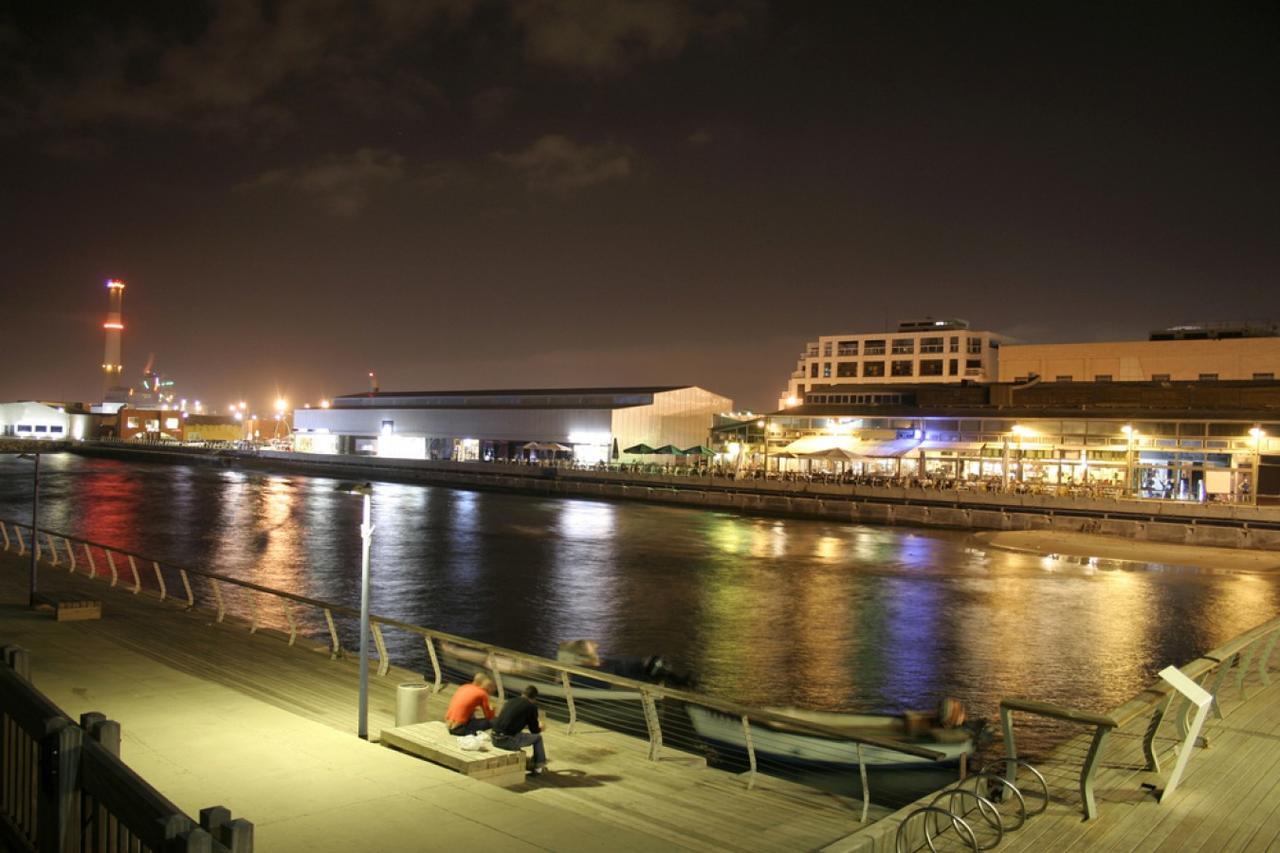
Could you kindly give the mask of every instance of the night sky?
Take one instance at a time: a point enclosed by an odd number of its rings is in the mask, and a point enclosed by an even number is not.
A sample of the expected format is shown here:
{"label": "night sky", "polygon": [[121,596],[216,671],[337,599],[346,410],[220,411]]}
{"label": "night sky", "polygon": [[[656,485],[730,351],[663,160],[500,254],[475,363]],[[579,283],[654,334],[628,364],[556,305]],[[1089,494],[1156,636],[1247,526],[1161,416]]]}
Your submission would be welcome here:
{"label": "night sky", "polygon": [[99,399],[106,277],[125,279],[125,378],[135,383],[149,352],[185,395],[218,407],[245,397],[261,408],[279,390],[296,403],[363,389],[371,368],[385,390],[694,382],[734,398],[741,407],[772,408],[805,341],[820,334],[877,330],[906,317],[951,316],[1032,341],[1143,337],[1151,328],[1186,321],[1280,318],[1280,6],[1274,3],[740,3],[601,0],[155,3],[8,3],[0,13],[0,254],[4,267],[0,399]]}

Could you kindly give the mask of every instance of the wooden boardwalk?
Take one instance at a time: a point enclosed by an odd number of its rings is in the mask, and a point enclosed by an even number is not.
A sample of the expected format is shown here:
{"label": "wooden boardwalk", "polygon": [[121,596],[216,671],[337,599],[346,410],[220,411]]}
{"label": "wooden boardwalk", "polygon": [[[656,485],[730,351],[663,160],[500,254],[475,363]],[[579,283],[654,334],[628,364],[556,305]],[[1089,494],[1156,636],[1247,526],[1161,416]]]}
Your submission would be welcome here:
{"label": "wooden boardwalk", "polygon": [[[1005,835],[998,852],[1053,851],[1057,853],[1100,853],[1104,851],[1184,851],[1188,853],[1280,850],[1280,678],[1273,677],[1269,686],[1262,685],[1256,664],[1248,671],[1242,694],[1233,672],[1219,697],[1224,719],[1209,716],[1203,730],[1207,748],[1195,748],[1176,791],[1164,802],[1158,802],[1153,789],[1162,787],[1174,763],[1177,731],[1171,716],[1164,721],[1156,741],[1162,774],[1146,772],[1142,744],[1149,714],[1111,733],[1095,785],[1100,817],[1084,821],[1078,779],[1092,736],[1091,731],[1063,744],[1042,762],[1034,762],[1048,782],[1051,800],[1045,813],[1029,818],[1022,828]],[[898,824],[913,809],[927,803],[924,799],[826,849],[832,853],[893,850]],[[951,830],[937,843],[940,850],[971,849]],[[1028,805],[1034,810],[1036,783],[1022,770],[1018,783],[1028,794]],[[976,831],[984,828],[978,813],[967,818]],[[1015,733],[1027,718],[1015,716]],[[1002,811],[1012,817],[1012,808],[1002,806]]]}
{"label": "wooden boardwalk", "polygon": [[[191,767],[149,768],[147,777],[160,791],[191,812],[211,803],[189,799],[207,794],[190,790],[193,768],[210,760],[198,737],[202,726],[201,709],[184,706],[181,691],[175,687],[173,701],[133,713],[133,719],[108,707],[94,708],[93,692],[83,686],[92,673],[100,677],[123,655],[136,662],[120,675],[151,687],[172,681],[199,682],[203,704],[222,702],[216,696],[233,694],[238,703],[248,699],[354,737],[358,663],[352,658],[331,660],[326,651],[300,642],[292,648],[272,631],[250,634],[246,623],[231,617],[217,625],[209,612],[185,610],[172,600],[166,602],[46,567],[41,569],[41,590],[82,593],[103,599],[102,620],[59,624],[24,609],[26,582],[25,563],[12,553],[0,553],[0,641],[31,648],[33,681],[72,716],[87,710],[102,710],[120,721],[127,740],[134,736],[144,748],[151,726],[158,732],[191,720]],[[559,814],[570,833],[575,822],[617,827],[617,849],[756,850],[809,850],[821,848],[859,829],[860,802],[762,775],[750,791],[744,777],[706,767],[704,759],[665,748],[661,762],[649,761],[646,742],[585,724],[570,735],[554,722],[546,737],[552,772],[516,788],[484,790],[481,796],[510,804],[555,826]],[[422,679],[420,674],[394,668],[385,678],[370,673],[370,737],[393,725],[395,685]],[[245,714],[225,724],[239,726],[267,759],[273,750],[297,750],[296,744],[276,744],[257,735]],[[272,821],[269,801],[229,804],[237,815],[262,824]],[[431,699],[431,714],[442,717],[448,690]],[[452,773],[445,786],[456,784],[483,785]],[[584,845],[565,841],[534,846],[558,849]],[[305,764],[298,765],[299,781],[308,771]],[[323,772],[342,772],[340,767],[324,766]],[[406,763],[418,760],[393,753]],[[889,811],[873,809],[873,818]]]}

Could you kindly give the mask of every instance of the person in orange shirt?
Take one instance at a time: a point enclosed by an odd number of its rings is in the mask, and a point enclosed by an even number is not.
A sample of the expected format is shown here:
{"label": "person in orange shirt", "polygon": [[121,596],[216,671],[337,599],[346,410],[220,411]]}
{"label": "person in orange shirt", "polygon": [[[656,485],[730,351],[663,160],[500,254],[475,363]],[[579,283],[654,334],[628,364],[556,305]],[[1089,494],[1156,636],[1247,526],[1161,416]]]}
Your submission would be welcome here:
{"label": "person in orange shirt", "polygon": [[[472,683],[459,686],[453,695],[445,714],[445,721],[451,734],[458,736],[469,735],[491,728],[495,714],[489,702],[489,691],[494,685],[488,674],[477,672]],[[482,709],[484,715],[482,719],[474,717],[477,708]]]}

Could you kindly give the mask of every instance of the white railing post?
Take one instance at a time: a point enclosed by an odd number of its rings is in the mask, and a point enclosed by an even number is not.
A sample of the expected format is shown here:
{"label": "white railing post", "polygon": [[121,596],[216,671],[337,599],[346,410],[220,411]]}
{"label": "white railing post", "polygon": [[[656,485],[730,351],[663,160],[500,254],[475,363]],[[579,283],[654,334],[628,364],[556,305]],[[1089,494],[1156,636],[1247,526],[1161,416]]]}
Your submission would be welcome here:
{"label": "white railing post", "polygon": [[1159,802],[1163,803],[1167,797],[1174,792],[1201,731],[1213,697],[1199,685],[1175,667],[1170,666],[1159,672],[1160,676],[1197,708],[1194,720],[1179,750],[1175,764],[1168,781],[1159,795]]}
{"label": "white railing post", "polygon": [[117,585],[118,579],[118,574],[113,555],[109,549],[104,548],[104,552],[106,555],[111,575],[111,580],[110,585],[113,589]]}
{"label": "white railing post", "polygon": [[183,584],[186,596],[188,609],[194,608],[194,597],[188,574],[185,569],[179,569],[180,578]]}
{"label": "white railing post", "polygon": [[3,549],[7,552],[10,548],[10,539],[6,525],[2,522],[0,522],[0,533],[3,537]]}
{"label": "white railing post", "polygon": [[860,822],[865,824],[868,818],[870,798],[868,777],[864,758],[863,745],[860,741],[856,746],[859,768],[862,797],[862,808]]}
{"label": "white railing post", "polygon": [[747,784],[747,790],[752,790],[756,779],[757,769],[757,759],[754,747],[749,718],[745,713],[741,718],[749,765],[749,772]]}
{"label": "white railing post", "polygon": [[14,532],[18,542],[19,548],[19,556],[26,554],[26,547],[22,536],[21,527],[16,524],[14,526]]}
{"label": "white railing post", "polygon": [[88,573],[90,578],[94,578],[96,575],[96,567],[91,547],[87,542],[84,543],[84,548],[89,569]]}
{"label": "white railing post", "polygon": [[371,622],[371,629],[379,659],[377,674],[384,677],[389,671],[390,664],[380,625],[377,621]]}
{"label": "white railing post", "polygon": [[72,545],[66,537],[62,537],[68,555],[69,569],[69,573],[74,574],[76,569],[76,559],[74,550]]}
{"label": "white railing post", "polygon": [[289,645],[294,646],[297,634],[297,628],[288,599],[282,599],[282,604],[289,629]]}
{"label": "white railing post", "polygon": [[647,730],[649,735],[649,761],[659,761],[662,745],[662,734],[655,701],[650,690],[644,689],[640,692]]}
{"label": "white railing post", "polygon": [[167,594],[167,590],[161,569],[157,561],[153,561],[153,565],[159,589],[160,599],[162,601],[166,600]]}
{"label": "white railing post", "polygon": [[428,635],[424,635],[425,642],[434,677],[433,688],[433,692],[439,692],[442,686],[442,672],[434,644],[433,638]]}
{"label": "white railing post", "polygon": [[1280,638],[1280,628],[1273,631],[1265,646],[1261,657],[1258,666],[1261,683],[1265,686],[1269,686],[1271,682],[1269,675],[1269,662],[1277,642]]}
{"label": "white railing post", "polygon": [[216,623],[222,623],[225,615],[225,608],[221,591],[216,579],[210,578],[209,580],[215,597],[216,613]]}
{"label": "white railing post", "polygon": [[490,650],[486,652],[485,665],[490,671],[494,681],[499,701],[505,701],[505,693],[501,675],[495,663],[493,652]]}
{"label": "white railing post", "polygon": [[325,608],[324,612],[331,640],[331,659],[335,659],[341,655],[342,650],[330,608]]}
{"label": "white railing post", "polygon": [[56,543],[51,533],[46,531],[46,541],[48,542],[49,550],[51,557],[51,565],[56,567],[56,566],[60,565],[59,555]]}
{"label": "white railing post", "polygon": [[135,559],[133,554],[128,554],[128,560],[134,580],[134,586],[132,591],[136,596],[140,591],[140,575],[139,575]]}
{"label": "white railing post", "polygon": [[571,684],[569,674],[565,671],[561,671],[560,675],[566,701],[568,716],[567,734],[573,734],[576,723],[576,708],[574,698],[571,691]]}

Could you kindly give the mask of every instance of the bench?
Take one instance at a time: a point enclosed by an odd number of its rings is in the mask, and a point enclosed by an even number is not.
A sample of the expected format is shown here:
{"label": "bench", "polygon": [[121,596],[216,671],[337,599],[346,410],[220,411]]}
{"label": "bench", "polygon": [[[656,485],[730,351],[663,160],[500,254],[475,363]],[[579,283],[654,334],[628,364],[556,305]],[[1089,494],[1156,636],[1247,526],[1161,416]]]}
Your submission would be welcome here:
{"label": "bench", "polygon": [[460,749],[457,736],[450,735],[444,721],[432,721],[382,730],[380,740],[382,744],[423,758],[454,770],[467,776],[505,787],[522,784],[525,780],[526,759],[523,750],[512,751],[502,750],[487,744],[483,751],[469,751]]}
{"label": "bench", "polygon": [[70,594],[37,592],[33,598],[37,610],[52,610],[56,621],[100,620],[102,613],[101,600]]}

